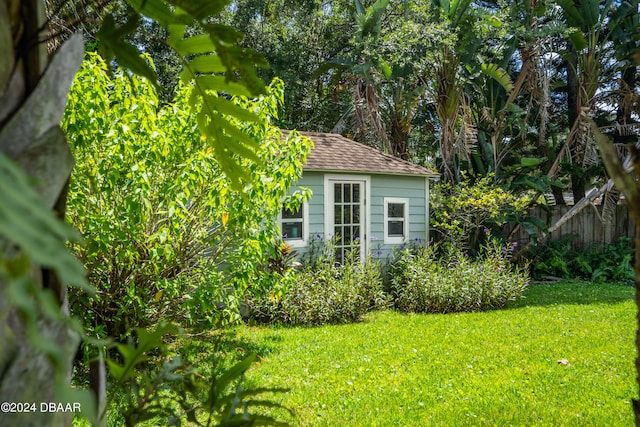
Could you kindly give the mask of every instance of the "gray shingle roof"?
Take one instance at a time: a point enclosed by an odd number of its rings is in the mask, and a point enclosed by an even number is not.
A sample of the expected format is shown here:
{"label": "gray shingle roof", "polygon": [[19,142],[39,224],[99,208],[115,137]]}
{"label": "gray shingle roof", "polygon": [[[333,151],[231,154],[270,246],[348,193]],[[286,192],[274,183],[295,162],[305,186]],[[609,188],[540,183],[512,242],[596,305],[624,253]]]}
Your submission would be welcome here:
{"label": "gray shingle roof", "polygon": [[402,175],[438,176],[439,174],[426,168],[381,152],[376,149],[357,142],[337,134],[301,131],[300,134],[310,138],[314,142],[314,146],[304,166],[304,170],[315,170],[331,172],[359,172]]}

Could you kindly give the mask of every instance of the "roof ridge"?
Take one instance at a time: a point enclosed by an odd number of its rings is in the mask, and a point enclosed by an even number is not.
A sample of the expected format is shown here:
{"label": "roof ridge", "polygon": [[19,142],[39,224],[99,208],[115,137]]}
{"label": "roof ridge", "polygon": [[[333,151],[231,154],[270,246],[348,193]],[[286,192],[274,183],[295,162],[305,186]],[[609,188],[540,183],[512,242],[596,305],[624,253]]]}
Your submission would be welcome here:
{"label": "roof ridge", "polygon": [[[314,141],[314,147],[305,164],[306,169],[333,171],[346,171],[390,174],[411,175],[438,176],[439,174],[413,162],[393,156],[368,145],[355,141],[340,134],[328,132],[298,131],[301,135],[306,136]],[[366,161],[363,157],[369,160],[364,166],[358,162]],[[283,134],[288,134],[292,130],[283,130]],[[335,147],[337,141],[342,147]],[[351,153],[351,158],[344,155]]]}

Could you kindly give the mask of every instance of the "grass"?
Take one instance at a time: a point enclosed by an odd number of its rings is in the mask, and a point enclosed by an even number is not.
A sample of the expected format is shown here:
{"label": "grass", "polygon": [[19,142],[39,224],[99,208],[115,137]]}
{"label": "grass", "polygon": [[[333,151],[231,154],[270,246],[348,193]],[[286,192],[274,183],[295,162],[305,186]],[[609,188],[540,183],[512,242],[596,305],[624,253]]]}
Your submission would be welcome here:
{"label": "grass", "polygon": [[499,311],[437,315],[405,315],[390,311],[370,313],[362,323],[312,328],[245,327],[234,330],[237,353],[259,352],[261,363],[249,372],[249,383],[255,386],[288,386],[291,392],[272,397],[294,411],[295,418],[282,413],[280,417],[298,426],[424,426],[521,426],[613,426],[634,424],[630,402],[635,395],[634,347],[635,311],[632,286],[563,283],[533,286],[525,291],[525,298]]}

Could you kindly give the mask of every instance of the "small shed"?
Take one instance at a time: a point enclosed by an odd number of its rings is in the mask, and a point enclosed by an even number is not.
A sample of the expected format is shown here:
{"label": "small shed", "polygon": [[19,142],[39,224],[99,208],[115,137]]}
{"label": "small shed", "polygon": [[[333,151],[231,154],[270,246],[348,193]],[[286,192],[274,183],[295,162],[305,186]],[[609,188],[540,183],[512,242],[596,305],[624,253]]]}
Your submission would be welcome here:
{"label": "small shed", "polygon": [[438,178],[439,174],[426,168],[381,152],[376,149],[333,133],[299,132],[313,141],[314,146],[303,168],[303,174],[292,191],[304,186],[312,191],[312,197],[295,212],[283,210],[279,219],[283,240],[301,254],[312,244],[313,239],[324,240],[334,239],[338,257],[342,256],[351,244],[359,244],[362,257],[368,252],[377,258],[386,258],[397,247],[413,240],[423,242],[429,240],[429,197],[430,179]]}

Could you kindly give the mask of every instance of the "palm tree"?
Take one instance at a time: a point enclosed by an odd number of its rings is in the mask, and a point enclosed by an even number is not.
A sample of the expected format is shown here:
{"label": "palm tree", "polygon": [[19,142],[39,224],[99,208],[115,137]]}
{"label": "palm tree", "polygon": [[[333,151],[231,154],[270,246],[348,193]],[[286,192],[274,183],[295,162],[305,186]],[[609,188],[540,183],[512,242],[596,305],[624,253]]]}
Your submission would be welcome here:
{"label": "palm tree", "polygon": [[[352,99],[350,108],[343,117],[350,116],[353,122],[351,127],[357,140],[376,147],[382,150],[393,154],[394,150],[389,141],[386,125],[381,114],[380,97],[378,86],[378,82],[381,71],[388,67],[377,54],[377,47],[381,31],[381,25],[385,9],[389,3],[389,0],[378,0],[366,9],[360,0],[356,0],[355,20],[357,29],[355,35],[355,51],[353,60],[345,60],[340,63],[328,64],[323,68],[338,67],[351,73],[352,77],[351,81],[353,86]],[[333,130],[338,130],[339,122]]]}
{"label": "palm tree", "polygon": [[[458,41],[453,47],[443,42],[439,60],[435,67],[432,82],[432,96],[440,124],[440,152],[442,163],[443,180],[447,182],[459,182],[459,169],[456,164],[456,152],[463,152],[464,148],[460,144],[458,138],[458,132],[464,101],[463,83],[460,77],[460,59],[464,45]],[[462,32],[461,27],[472,0],[432,0],[432,4],[439,15],[446,21],[448,27],[452,33]]]}
{"label": "palm tree", "polygon": [[596,96],[603,85],[602,76],[607,58],[611,51],[611,32],[608,31],[609,13],[614,4],[614,0],[608,0],[603,3],[598,0],[579,1],[575,0],[557,0],[557,4],[561,7],[563,20],[569,31],[568,46],[564,56],[567,66],[568,113],[570,129],[565,145],[566,158],[574,165],[571,177],[575,203],[584,197],[588,176],[585,172],[598,163],[599,159],[594,139],[586,118],[593,115],[596,104]]}

